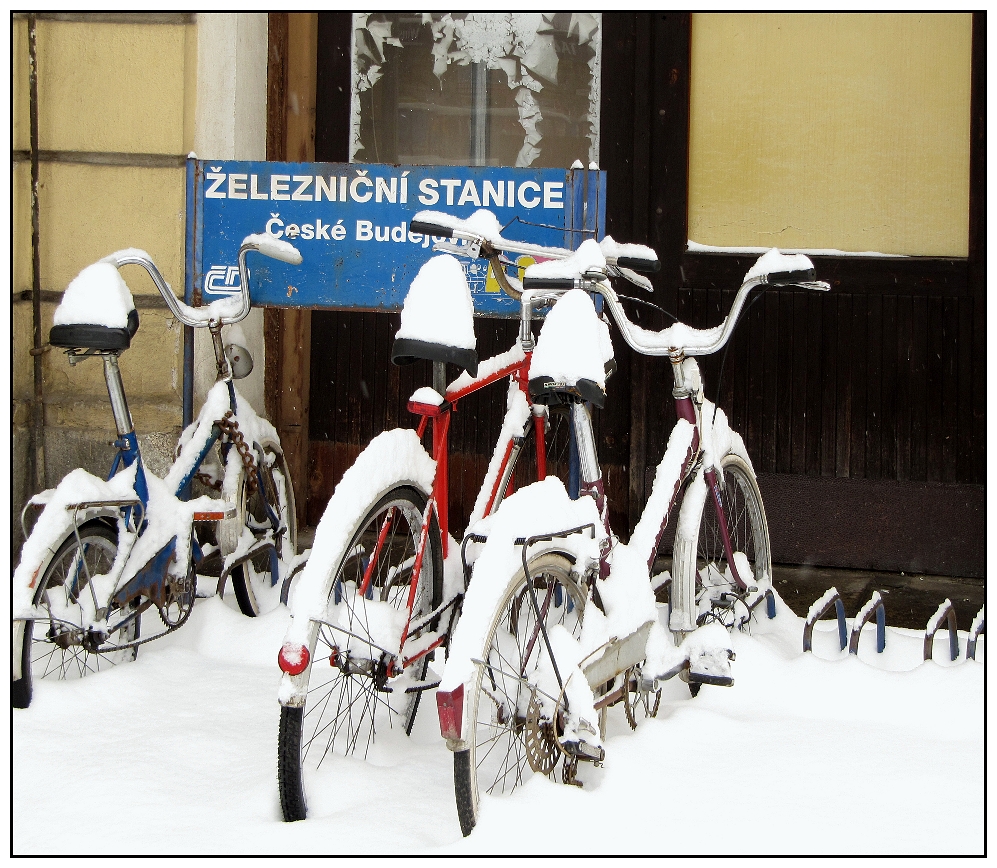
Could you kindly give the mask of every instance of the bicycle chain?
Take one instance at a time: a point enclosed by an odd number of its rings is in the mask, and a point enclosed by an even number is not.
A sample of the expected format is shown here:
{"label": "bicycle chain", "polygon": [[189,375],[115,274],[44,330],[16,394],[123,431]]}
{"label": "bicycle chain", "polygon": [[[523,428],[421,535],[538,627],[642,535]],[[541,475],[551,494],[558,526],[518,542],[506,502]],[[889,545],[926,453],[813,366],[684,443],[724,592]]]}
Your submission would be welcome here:
{"label": "bicycle chain", "polygon": [[[172,626],[168,624],[160,617],[160,621],[166,629],[151,636],[141,638],[131,642],[113,646],[105,650],[98,648],[96,654],[106,654],[138,647],[163,637],[173,632],[183,626],[189,618],[193,608],[193,603],[185,615],[179,622]],[[152,608],[157,609],[157,615],[159,614],[157,605],[150,599],[146,598],[147,605],[141,609],[140,615]],[[196,578],[193,591],[196,595]]]}
{"label": "bicycle chain", "polygon": [[246,442],[244,436],[239,428],[238,420],[234,416],[231,410],[227,410],[222,419],[217,422],[223,433],[236,448],[242,460],[246,478],[246,487],[248,495],[254,494],[257,490],[256,463],[250,447]]}
{"label": "bicycle chain", "polygon": [[[256,463],[251,449],[239,427],[238,421],[234,416],[231,410],[227,410],[222,418],[215,422],[221,430],[222,436],[235,447],[242,461],[245,473],[247,494],[251,497],[257,490]],[[222,487],[222,482],[213,480],[208,474],[198,472],[194,477],[207,486],[219,492]]]}

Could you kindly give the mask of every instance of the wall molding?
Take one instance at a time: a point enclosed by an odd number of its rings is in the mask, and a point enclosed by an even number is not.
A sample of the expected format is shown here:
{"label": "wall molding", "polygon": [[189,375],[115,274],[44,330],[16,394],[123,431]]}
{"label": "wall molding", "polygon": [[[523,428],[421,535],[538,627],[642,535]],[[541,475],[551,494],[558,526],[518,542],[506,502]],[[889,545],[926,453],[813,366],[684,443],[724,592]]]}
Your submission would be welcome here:
{"label": "wall molding", "polygon": [[197,13],[158,12],[154,13],[71,13],[36,12],[34,13],[16,12],[12,14],[12,20],[25,20],[32,14],[36,20],[88,24],[186,25],[196,23]]}

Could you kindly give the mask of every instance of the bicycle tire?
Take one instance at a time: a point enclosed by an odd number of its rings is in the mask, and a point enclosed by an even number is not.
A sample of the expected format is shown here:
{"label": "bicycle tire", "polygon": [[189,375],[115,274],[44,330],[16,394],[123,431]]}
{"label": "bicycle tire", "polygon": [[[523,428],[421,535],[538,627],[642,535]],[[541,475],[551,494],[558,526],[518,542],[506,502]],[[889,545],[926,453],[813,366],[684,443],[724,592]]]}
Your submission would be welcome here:
{"label": "bicycle tire", "polygon": [[[766,517],[759,487],[753,470],[743,458],[734,453],[726,453],[716,470],[733,553],[744,553],[751,575],[739,577],[749,586],[765,577],[771,582],[772,573],[771,550]],[[711,609],[712,601],[726,591],[737,592],[730,579],[718,521],[712,498],[707,496],[698,528],[696,594],[699,621],[706,619],[720,620],[729,628],[735,626],[736,618],[745,614],[735,612],[729,620],[719,613],[726,609]],[[741,625],[751,619],[749,614]]]}
{"label": "bicycle tire", "polygon": [[[284,821],[303,820],[307,812],[303,780],[303,766],[318,768],[330,753],[350,755],[373,744],[378,724],[395,725],[396,719],[406,734],[410,734],[419,707],[421,692],[393,694],[378,688],[379,671],[354,671],[367,661],[338,649],[338,642],[350,643],[322,624],[309,670],[308,698],[302,708],[282,706],[278,739],[278,784]],[[371,625],[365,620],[368,606],[355,591],[372,561],[363,559],[368,551],[388,552],[376,557],[369,587],[376,589],[379,600],[399,609],[407,606],[412,581],[403,581],[418,544],[427,497],[408,484],[398,484],[376,499],[356,526],[330,584],[329,605],[343,605],[352,632],[358,636]],[[412,617],[430,612],[442,603],[443,579],[442,538],[433,512],[419,582],[415,592]],[[413,666],[417,680],[425,677],[429,662],[429,654]],[[400,515],[407,527],[399,537],[393,524]],[[330,665],[334,653],[343,666]],[[385,518],[393,507],[396,511],[386,524]],[[370,619],[378,617],[374,608]],[[332,706],[331,719],[326,716]]]}
{"label": "bicycle tire", "polygon": [[[14,625],[14,653],[19,654],[21,678],[12,680],[11,696],[13,708],[27,708],[31,703],[34,678],[54,677],[60,680],[86,676],[118,664],[134,660],[138,650],[137,646],[114,651],[114,642],[122,644],[138,639],[140,631],[140,616],[137,612],[134,618],[124,627],[102,640],[98,648],[89,648],[82,633],[74,634],[64,618],[23,622],[23,631],[18,643],[18,625]],[[74,592],[66,585],[71,572],[80,575],[73,567],[81,543],[86,564],[91,574],[107,573],[114,561],[118,542],[117,527],[100,520],[93,520],[79,528],[79,541],[73,531],[66,537],[46,566],[32,599],[33,606],[45,608],[52,606],[45,601],[61,587],[64,598],[59,600],[62,613],[80,610],[82,624],[83,610],[76,601],[87,586],[85,580],[73,579]],[[109,651],[106,643],[114,637]]]}
{"label": "bicycle tire", "polygon": [[[511,793],[534,773],[527,751],[526,739],[532,737],[553,761],[549,775],[553,777],[561,760],[555,740],[553,720],[544,724],[551,731],[545,738],[543,732],[527,731],[531,724],[523,714],[526,691],[532,691],[528,677],[547,650],[543,639],[534,628],[536,621],[527,589],[526,574],[521,566],[511,577],[482,638],[480,659],[492,665],[477,665],[470,682],[466,733],[467,749],[454,752],[454,787],[458,815],[463,835],[468,836],[478,821],[481,791],[498,796]],[[586,596],[571,574],[573,558],[563,552],[552,550],[534,556],[528,564],[530,576],[541,602],[541,611],[548,613],[544,623],[549,627],[558,622],[575,635],[581,628]],[[489,682],[483,689],[487,669]],[[549,600],[546,609],[542,604],[545,597]],[[519,678],[512,675],[518,668]]]}
{"label": "bicycle tire", "polygon": [[[243,476],[241,496],[244,504],[245,523],[256,536],[264,534],[271,526],[266,508],[268,504],[277,516],[280,526],[287,529],[276,542],[278,560],[288,564],[296,555],[297,528],[293,488],[285,457],[278,443],[266,439],[261,445],[263,461],[259,469],[258,480],[262,482],[251,495],[248,489],[248,480]],[[234,568],[231,574],[233,592],[241,612],[248,617],[255,617],[274,608],[279,597],[280,587],[271,585],[270,559],[268,551]]]}

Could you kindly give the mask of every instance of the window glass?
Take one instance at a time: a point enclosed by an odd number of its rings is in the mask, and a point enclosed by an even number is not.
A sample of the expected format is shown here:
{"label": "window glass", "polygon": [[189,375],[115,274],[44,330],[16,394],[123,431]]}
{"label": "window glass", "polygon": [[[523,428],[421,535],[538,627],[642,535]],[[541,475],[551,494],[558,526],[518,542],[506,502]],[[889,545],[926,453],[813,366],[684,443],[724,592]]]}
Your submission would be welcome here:
{"label": "window glass", "polygon": [[570,167],[575,161],[598,162],[601,35],[601,15],[585,13],[359,13],[354,15],[351,159],[358,162],[555,167]]}

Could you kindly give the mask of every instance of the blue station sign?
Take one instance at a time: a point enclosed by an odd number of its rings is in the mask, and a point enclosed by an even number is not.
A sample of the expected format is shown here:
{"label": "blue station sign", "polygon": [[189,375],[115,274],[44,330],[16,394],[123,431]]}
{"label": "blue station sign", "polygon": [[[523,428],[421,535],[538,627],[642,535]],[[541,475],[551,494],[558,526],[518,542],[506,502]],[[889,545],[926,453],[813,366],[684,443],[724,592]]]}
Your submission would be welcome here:
{"label": "blue station sign", "polygon": [[[510,238],[542,245],[575,248],[585,239],[604,237],[606,172],[590,170],[233,161],[207,161],[190,158],[187,167],[187,254],[186,297],[206,303],[238,290],[237,250],[246,235],[266,232],[297,247],[304,261],[297,267],[263,257],[252,257],[252,304],[263,306],[398,311],[417,271],[433,254],[433,239],[410,231],[410,219],[421,210],[436,210],[466,218],[481,207],[493,211]],[[462,259],[477,313],[510,317],[519,314],[515,302],[503,294],[484,260]],[[522,270],[534,260],[520,256],[508,271]]]}

